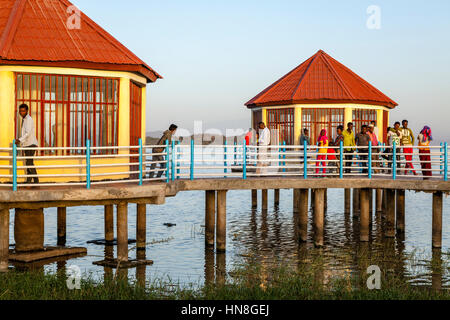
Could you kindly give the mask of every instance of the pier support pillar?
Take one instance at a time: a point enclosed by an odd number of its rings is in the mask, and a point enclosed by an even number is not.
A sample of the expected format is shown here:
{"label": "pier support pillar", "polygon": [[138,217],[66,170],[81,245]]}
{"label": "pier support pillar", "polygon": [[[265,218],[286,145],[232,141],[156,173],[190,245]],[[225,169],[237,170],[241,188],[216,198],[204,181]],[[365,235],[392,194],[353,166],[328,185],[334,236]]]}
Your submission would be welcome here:
{"label": "pier support pillar", "polygon": [[[210,247],[214,247],[215,237],[215,217],[216,213],[215,209],[216,201],[216,191],[207,190],[205,193],[205,242],[206,246]],[[255,190],[252,190],[252,194],[253,192]]]}
{"label": "pier support pillar", "polygon": [[138,250],[147,248],[146,247],[146,204],[137,204],[136,231],[136,247]]}
{"label": "pier support pillar", "polygon": [[23,210],[25,209],[15,209],[14,232],[15,244],[16,242],[15,249],[18,252],[26,252],[39,251],[44,249],[44,209]]}
{"label": "pier support pillar", "polygon": [[398,232],[403,233],[405,232],[405,190],[397,190],[396,193],[396,228]]}
{"label": "pier support pillar", "polygon": [[307,189],[300,189],[299,213],[299,217],[298,221],[299,225],[299,230],[300,240],[304,242],[306,242],[308,237],[308,206],[309,190]]}
{"label": "pier support pillar", "polygon": [[293,189],[293,211],[294,213],[298,213],[299,211],[300,192],[300,189]]}
{"label": "pier support pillar", "polygon": [[351,189],[345,189],[344,192],[344,210],[345,214],[350,214],[351,208]]}
{"label": "pier support pillar", "polygon": [[122,202],[117,205],[117,261],[128,262],[128,203]]}
{"label": "pier support pillar", "polygon": [[104,208],[104,223],[105,241],[111,243],[114,241],[114,217],[113,213],[114,209],[113,205],[105,205]]}
{"label": "pier support pillar", "polygon": [[432,234],[432,244],[433,248],[442,248],[442,222],[443,200],[443,192],[434,192],[433,195],[433,203]]}
{"label": "pier support pillar", "polygon": [[328,208],[328,189],[324,189],[324,211],[326,212]]}
{"label": "pier support pillar", "polygon": [[324,199],[325,189],[316,189],[314,193],[314,235],[315,245],[319,247],[323,246],[324,240],[323,241],[324,231]]}
{"label": "pier support pillar", "polygon": [[376,192],[376,211],[377,213],[382,212],[383,208],[383,190],[381,189],[377,189]]}
{"label": "pier support pillar", "polygon": [[8,209],[0,209],[0,272],[5,272],[8,270],[9,248],[9,231],[10,215]]}
{"label": "pier support pillar", "polygon": [[66,214],[67,212],[66,207],[58,207],[57,210],[57,245],[60,246],[65,246],[66,244]]}
{"label": "pier support pillar", "polygon": [[359,217],[360,213],[360,190],[358,189],[353,189],[353,218],[357,219]]}
{"label": "pier support pillar", "polygon": [[216,252],[226,252],[226,197],[227,191],[221,190],[217,192],[217,211],[216,234]]}
{"label": "pier support pillar", "polygon": [[386,224],[385,237],[386,237],[390,238],[395,237],[395,221],[396,201],[395,190],[391,189],[387,189],[385,190],[386,196]]}
{"label": "pier support pillar", "polygon": [[268,210],[268,191],[267,189],[263,189],[262,192],[262,210]]}
{"label": "pier support pillar", "polygon": [[360,241],[364,242],[368,242],[369,240],[370,218],[370,195],[371,189],[361,189],[360,192]]}
{"label": "pier support pillar", "polygon": [[280,189],[275,189],[274,192],[274,205],[277,206],[280,204]]}
{"label": "pier support pillar", "polygon": [[255,209],[257,208],[258,202],[257,194],[258,194],[257,190],[251,190],[252,198],[252,208]]}
{"label": "pier support pillar", "polygon": [[373,189],[369,189],[369,195],[368,193],[369,201],[369,212],[371,216],[373,212]]}

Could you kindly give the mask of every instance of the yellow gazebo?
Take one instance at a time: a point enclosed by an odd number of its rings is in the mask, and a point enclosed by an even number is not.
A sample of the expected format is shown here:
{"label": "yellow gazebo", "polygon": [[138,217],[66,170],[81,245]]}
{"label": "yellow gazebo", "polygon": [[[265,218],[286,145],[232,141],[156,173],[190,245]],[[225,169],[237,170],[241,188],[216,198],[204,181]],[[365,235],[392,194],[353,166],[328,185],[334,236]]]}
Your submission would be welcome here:
{"label": "yellow gazebo", "polygon": [[245,104],[252,112],[252,120],[253,128],[257,128],[257,123],[263,121],[272,130],[277,130],[279,142],[285,142],[291,145],[298,145],[302,129],[308,128],[314,144],[321,129],[326,128],[330,137],[334,137],[337,126],[352,122],[356,125],[354,130],[359,131],[362,125],[375,121],[379,130],[379,141],[386,142],[386,133],[389,121],[389,111],[397,106],[395,102],[343,65],[328,55],[321,50]]}
{"label": "yellow gazebo", "polygon": [[[84,159],[65,159],[63,157],[81,153],[76,148],[84,148],[88,139],[93,147],[137,146],[139,138],[145,138],[146,126],[146,83],[155,82],[161,76],[103,29],[66,0],[12,0],[2,1],[0,25],[1,34],[0,45],[0,149],[11,147],[13,139],[18,138],[21,128],[21,122],[18,115],[18,106],[24,103],[30,107],[30,114],[35,122],[36,134],[40,147],[49,148],[42,154],[48,157],[35,163],[39,174],[56,174],[67,175],[78,172],[82,169],[68,166],[84,163]],[[123,151],[103,150],[97,149],[97,153],[105,155],[101,163],[129,162],[129,159],[107,158],[108,154],[119,153]],[[115,172],[115,168],[96,168],[95,173]],[[38,169],[55,165],[64,165],[65,169]],[[72,177],[63,177],[52,180],[63,181],[77,181]],[[0,175],[7,175],[9,170],[0,168]],[[6,165],[7,161],[0,159],[0,165]],[[56,148],[74,148],[73,150],[61,150]],[[96,179],[108,179],[107,175]],[[3,178],[1,182],[11,180]]]}

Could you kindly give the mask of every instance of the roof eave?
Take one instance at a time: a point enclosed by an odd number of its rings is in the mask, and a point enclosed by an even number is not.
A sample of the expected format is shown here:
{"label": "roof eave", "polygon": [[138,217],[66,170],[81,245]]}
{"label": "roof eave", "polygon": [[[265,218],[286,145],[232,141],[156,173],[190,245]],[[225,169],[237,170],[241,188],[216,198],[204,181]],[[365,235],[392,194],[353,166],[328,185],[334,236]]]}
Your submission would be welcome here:
{"label": "roof eave", "polygon": [[300,104],[341,104],[345,103],[358,104],[365,104],[369,105],[386,107],[392,109],[393,109],[399,105],[395,101],[389,102],[387,101],[383,102],[379,101],[363,100],[345,100],[323,99],[318,100],[296,100],[274,101],[265,102],[259,103],[250,101],[244,105],[249,109],[259,107],[278,106],[282,106]]}

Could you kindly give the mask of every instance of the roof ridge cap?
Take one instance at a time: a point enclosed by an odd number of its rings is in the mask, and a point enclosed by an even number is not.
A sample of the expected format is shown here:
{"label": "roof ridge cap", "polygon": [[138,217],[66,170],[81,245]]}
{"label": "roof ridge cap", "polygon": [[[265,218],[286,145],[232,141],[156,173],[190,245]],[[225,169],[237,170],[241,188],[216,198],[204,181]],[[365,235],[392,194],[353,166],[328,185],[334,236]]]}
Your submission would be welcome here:
{"label": "roof ridge cap", "polygon": [[23,13],[27,0],[16,0],[9,16],[8,21],[2,34],[0,40],[0,56],[5,57],[10,48],[19,23]]}
{"label": "roof ridge cap", "polygon": [[323,60],[328,68],[329,68],[333,75],[347,93],[352,99],[355,99],[354,95],[352,93],[346,84],[334,68],[328,59],[328,55],[324,53],[324,54],[320,55],[323,57]]}
{"label": "roof ridge cap", "polygon": [[312,65],[315,61],[319,55],[319,53],[322,51],[320,50],[317,54],[313,56],[311,61],[308,65],[305,71],[301,77],[298,84],[297,85],[292,95],[291,96],[291,100],[293,100],[295,95],[302,84],[304,79],[306,75],[309,71]]}

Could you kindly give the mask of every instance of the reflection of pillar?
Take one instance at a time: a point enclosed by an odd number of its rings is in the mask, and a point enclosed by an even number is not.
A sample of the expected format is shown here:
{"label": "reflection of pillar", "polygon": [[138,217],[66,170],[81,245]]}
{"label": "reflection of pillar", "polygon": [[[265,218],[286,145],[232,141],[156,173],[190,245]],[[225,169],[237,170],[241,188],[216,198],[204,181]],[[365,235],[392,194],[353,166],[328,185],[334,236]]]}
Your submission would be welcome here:
{"label": "reflection of pillar", "polygon": [[262,210],[267,210],[268,208],[268,191],[267,189],[263,189],[262,192]]}
{"label": "reflection of pillar", "polygon": [[308,202],[309,190],[307,189],[300,189],[299,214],[299,218],[298,223],[299,221],[300,239],[301,241],[305,242],[307,241],[308,231]]}
{"label": "reflection of pillar", "polygon": [[433,210],[432,227],[432,244],[433,248],[441,248],[442,244],[442,221],[443,199],[443,193],[441,192],[437,192],[433,193]]}
{"label": "reflection of pillar", "polygon": [[145,251],[146,245],[146,204],[137,204],[137,213],[136,234],[136,242],[137,240],[136,247],[138,249],[144,249]]}
{"label": "reflection of pillar", "polygon": [[252,208],[257,208],[257,190],[251,190],[252,200]]}
{"label": "reflection of pillar", "polygon": [[216,234],[216,250],[219,252],[224,252],[226,249],[226,197],[227,191],[223,190],[219,190],[221,191],[217,191],[217,211]]}
{"label": "reflection of pillar", "polygon": [[64,207],[58,207],[57,210],[57,245],[60,246],[65,246],[66,242],[66,208]]}
{"label": "reflection of pillar", "polygon": [[209,285],[213,285],[215,276],[214,275],[214,270],[215,256],[214,251],[207,248],[205,248],[205,265],[204,269],[205,275],[205,285],[209,286]]}
{"label": "reflection of pillar", "polygon": [[205,193],[205,245],[214,247],[215,235],[215,216],[216,212],[215,208],[216,202],[216,192],[212,190],[207,190]]}
{"label": "reflection of pillar", "polygon": [[369,207],[370,201],[369,189],[361,189],[360,192],[360,241],[366,242],[369,241],[369,229],[370,211]]}
{"label": "reflection of pillar", "polygon": [[396,193],[396,228],[399,233],[404,233],[405,231],[405,190],[397,190]]}
{"label": "reflection of pillar", "polygon": [[315,241],[315,245],[318,246],[323,246],[324,224],[324,195],[325,189],[316,189],[314,193],[314,227],[315,235],[314,233]]}
{"label": "reflection of pillar", "polygon": [[[138,283],[141,287],[145,287],[146,283],[146,267],[148,267],[144,264],[138,264],[136,268],[136,278]],[[144,250],[137,250],[136,256],[137,260],[144,261],[142,260],[146,260],[146,251]]]}
{"label": "reflection of pillar", "polygon": [[359,217],[360,211],[360,190],[355,188],[354,190],[353,188],[353,218],[357,219]]}
{"label": "reflection of pillar", "polygon": [[216,255],[216,260],[217,264],[216,269],[216,284],[220,286],[225,284],[226,270],[226,254],[224,253],[220,253]]}
{"label": "reflection of pillar", "polygon": [[117,257],[118,261],[128,261],[128,225],[127,218],[128,213],[127,210],[128,205],[126,202],[122,202],[117,205]]}
{"label": "reflection of pillar", "polygon": [[442,253],[440,248],[434,248],[432,251],[431,272],[432,270],[432,289],[438,291],[442,290],[442,275],[443,271],[442,264]]}
{"label": "reflection of pillar", "polygon": [[385,191],[387,195],[386,198],[386,202],[387,207],[386,214],[386,225],[385,236],[389,238],[391,237],[395,237],[395,211],[396,207],[395,190],[391,189],[386,189]]}
{"label": "reflection of pillar", "polygon": [[9,249],[9,226],[10,214],[8,209],[0,209],[0,272],[7,271],[8,267]]}
{"label": "reflection of pillar", "polygon": [[296,213],[299,211],[299,203],[300,193],[300,189],[293,189],[293,212]]}
{"label": "reflection of pillar", "polygon": [[[105,252],[105,259],[106,261],[115,259],[114,258],[114,246],[112,245],[106,245],[104,250]],[[113,269],[105,263],[104,270],[104,281],[111,280],[113,277]]]}
{"label": "reflection of pillar", "polygon": [[114,224],[113,226],[114,221],[113,214],[113,209],[114,211],[113,205],[105,205],[104,208],[104,223],[105,241],[108,242],[112,242],[114,239]]}
{"label": "reflection of pillar", "polygon": [[277,206],[279,205],[280,201],[280,189],[275,189],[274,192],[274,205]]}

